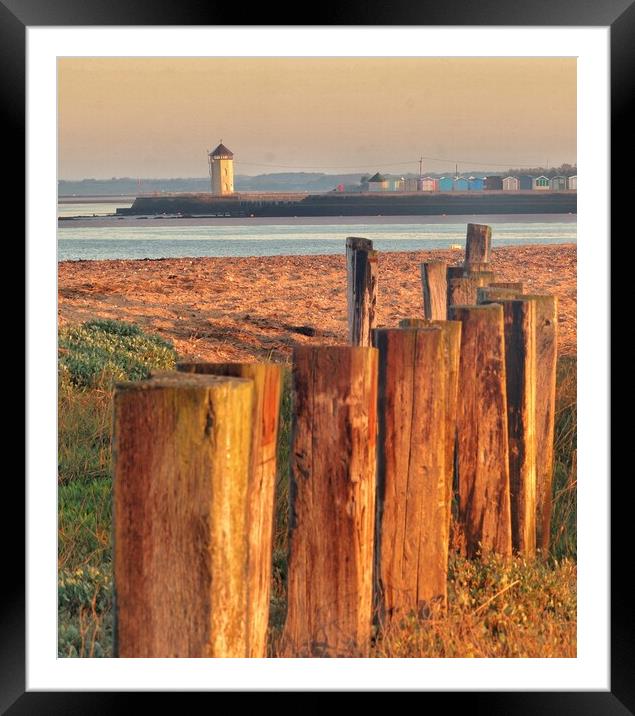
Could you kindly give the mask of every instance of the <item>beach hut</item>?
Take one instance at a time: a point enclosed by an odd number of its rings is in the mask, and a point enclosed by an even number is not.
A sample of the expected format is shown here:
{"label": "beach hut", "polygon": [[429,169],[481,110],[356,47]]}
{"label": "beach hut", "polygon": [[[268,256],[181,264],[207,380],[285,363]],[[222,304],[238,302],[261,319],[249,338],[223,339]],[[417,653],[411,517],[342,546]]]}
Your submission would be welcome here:
{"label": "beach hut", "polygon": [[425,177],[420,180],[421,184],[421,191],[426,192],[434,192],[439,191],[439,181],[432,177]]}
{"label": "beach hut", "polygon": [[453,189],[453,179],[450,177],[441,177],[438,182],[438,188],[440,192],[451,192]]}
{"label": "beach hut", "polygon": [[480,191],[484,190],[484,177],[470,176],[468,179],[468,191]]}
{"label": "beach hut", "polygon": [[518,178],[519,186],[519,190],[523,191],[527,191],[532,190],[533,186],[533,178],[529,175],[520,175]]}
{"label": "beach hut", "polygon": [[501,176],[497,175],[490,175],[485,177],[484,188],[490,191],[494,190],[501,191],[503,188],[503,181]]}
{"label": "beach hut", "polygon": [[519,180],[517,177],[509,176],[503,179],[502,185],[503,191],[519,191]]}
{"label": "beach hut", "polygon": [[388,190],[388,180],[384,177],[378,172],[368,180],[368,192],[380,192]]}
{"label": "beach hut", "polygon": [[573,175],[575,176],[570,176],[568,179],[568,189],[572,191],[577,191],[577,175]]}
{"label": "beach hut", "polygon": [[536,191],[546,191],[550,190],[550,179],[544,176],[534,177],[533,182],[532,189]]}
{"label": "beach hut", "polygon": [[556,176],[551,179],[550,183],[550,187],[552,191],[565,191],[567,188],[567,181],[566,177],[562,176]]}
{"label": "beach hut", "polygon": [[453,191],[460,192],[467,192],[469,188],[469,183],[467,178],[463,177],[455,177],[453,183]]}

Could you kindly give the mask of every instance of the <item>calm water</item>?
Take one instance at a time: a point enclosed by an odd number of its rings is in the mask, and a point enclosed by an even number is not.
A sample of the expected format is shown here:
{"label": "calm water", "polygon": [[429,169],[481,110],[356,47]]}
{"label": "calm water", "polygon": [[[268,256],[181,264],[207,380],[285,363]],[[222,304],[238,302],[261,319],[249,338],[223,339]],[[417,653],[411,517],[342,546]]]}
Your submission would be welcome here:
{"label": "calm water", "polygon": [[493,246],[564,243],[576,242],[576,215],[499,215],[485,216],[300,218],[296,219],[144,219],[102,219],[60,222],[58,230],[58,260],[123,259],[224,256],[253,256],[331,254],[344,253],[346,237],[354,235],[372,239],[376,249],[383,251],[409,251],[451,247],[454,243],[464,246],[467,222],[486,223],[493,227]]}
{"label": "calm water", "polygon": [[58,203],[58,216],[62,217],[77,216],[88,216],[86,217],[111,215],[116,213],[117,208],[129,208],[132,202],[124,200],[120,202],[84,202]]}

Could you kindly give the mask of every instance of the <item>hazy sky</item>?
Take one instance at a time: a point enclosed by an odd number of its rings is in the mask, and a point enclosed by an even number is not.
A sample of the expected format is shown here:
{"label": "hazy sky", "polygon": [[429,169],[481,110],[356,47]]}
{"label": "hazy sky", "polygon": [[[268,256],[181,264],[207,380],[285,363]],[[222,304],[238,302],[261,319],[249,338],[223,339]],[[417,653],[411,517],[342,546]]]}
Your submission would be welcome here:
{"label": "hazy sky", "polygon": [[461,171],[576,162],[576,60],[568,58],[370,58],[71,58],[58,60],[59,134],[59,179],[125,177],[202,177],[208,175],[206,153],[221,140],[235,153],[235,174],[256,174],[281,171],[370,172],[417,172],[419,156],[424,155],[424,171],[453,171],[456,161]]}

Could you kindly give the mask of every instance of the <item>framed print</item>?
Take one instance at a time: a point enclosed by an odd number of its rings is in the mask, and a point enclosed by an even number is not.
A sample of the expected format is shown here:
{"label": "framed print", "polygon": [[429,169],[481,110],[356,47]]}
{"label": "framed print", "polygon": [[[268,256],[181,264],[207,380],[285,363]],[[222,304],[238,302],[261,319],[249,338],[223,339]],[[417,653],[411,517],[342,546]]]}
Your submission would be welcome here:
{"label": "framed print", "polygon": [[[632,82],[633,7],[627,2],[581,10],[561,2],[479,7],[466,3],[425,8],[345,7],[311,25],[269,25],[279,17],[256,10],[251,25],[235,25],[232,9],[167,4],[39,3],[2,0],[4,118],[22,167],[21,138],[25,140],[27,317],[25,569],[18,549],[12,579],[4,596],[1,704],[8,714],[116,709],[117,691],[422,690],[428,698],[465,699],[492,713],[633,713],[631,623],[623,573],[608,566],[625,539],[617,505],[609,499],[609,217],[623,209],[625,184],[609,177],[608,146],[622,140]],[[513,478],[508,483],[509,535],[478,533],[474,555],[492,538],[494,563],[474,561],[459,496],[454,537],[465,568],[444,562],[440,614],[422,597],[416,605],[424,624],[389,640],[376,621],[349,650],[355,621],[367,618],[353,589],[367,590],[369,615],[379,602],[387,615],[390,570],[372,536],[390,511],[385,493],[378,493],[382,512],[361,488],[345,507],[356,524],[325,518],[339,501],[331,493],[305,492],[302,456],[317,444],[340,448],[372,481],[398,449],[386,437],[386,415],[362,430],[355,414],[327,424],[321,444],[315,432],[322,417],[300,413],[303,359],[311,376],[320,368],[311,346],[339,346],[355,334],[351,296],[372,288],[351,278],[355,261],[376,260],[379,290],[392,294],[357,345],[378,353],[376,393],[347,394],[347,411],[357,399],[385,410],[391,399],[382,358],[400,323],[416,314],[422,267],[423,313],[430,319],[433,262],[453,262],[467,222],[469,243],[459,282],[495,271],[501,295],[481,283],[470,300],[451,299],[492,313],[502,303],[532,305],[532,294],[558,294],[561,355],[572,357],[569,393],[556,404],[572,421],[555,429],[559,441],[569,441],[560,477],[562,530],[549,540],[534,525],[527,553],[518,520],[522,505]],[[240,361],[292,367],[294,373],[281,380],[282,413],[270,407],[274,450],[286,440],[291,511],[274,517],[263,488],[249,493],[259,442],[249,433],[250,460],[227,460],[224,487],[195,483],[202,494],[230,495],[203,516],[195,499],[174,541],[210,540],[209,562],[198,563],[200,548],[178,568],[162,552],[161,529],[176,529],[162,510],[174,485],[168,463],[182,458],[170,446],[193,402],[179,407],[171,424],[161,406],[152,419],[148,390],[132,395],[135,385],[206,392],[206,436],[214,435],[226,404],[214,404],[214,390],[238,391],[228,415],[256,421],[257,389],[241,405],[238,393],[257,379],[234,368]],[[313,553],[293,552],[303,540],[322,540],[329,543],[363,542],[337,601],[348,634],[340,640],[323,627],[325,648],[303,652],[311,598],[288,596],[308,594],[299,564]],[[250,555],[264,543],[264,625],[257,634]],[[435,439],[451,496],[455,460],[448,429],[417,447],[423,455]],[[243,636],[211,622],[234,609],[240,591],[247,616]],[[329,551],[309,569],[329,593],[339,553]],[[441,202],[425,219],[385,207],[418,199]],[[125,454],[156,443],[145,482],[135,483],[143,470]],[[189,584],[191,604],[164,594],[175,570]],[[471,620],[450,634],[444,615],[463,599]],[[248,540],[255,508],[274,529]],[[501,374],[501,404],[512,414],[513,384]],[[186,628],[198,619],[206,636],[198,652]],[[143,600],[151,593],[172,606],[159,617]],[[524,438],[503,422],[512,455]],[[382,458],[359,456],[378,434]],[[558,220],[526,217],[548,203]],[[21,181],[9,187],[10,206],[20,206]],[[217,440],[228,455],[239,428]],[[324,517],[319,534],[293,532]],[[221,573],[229,586],[203,599]],[[546,128],[538,159],[527,137],[538,136]],[[430,326],[399,335],[440,337]],[[211,377],[200,365],[234,365]],[[83,433],[85,452],[62,436]],[[150,512],[137,510],[148,494],[157,495]],[[449,377],[435,406],[449,404]],[[446,210],[445,194],[468,208]],[[523,472],[507,454],[502,470]],[[441,337],[426,349],[446,356]],[[493,565],[513,552],[513,569]],[[118,547],[113,572],[111,530]],[[425,148],[409,137],[425,132]],[[353,362],[342,371],[371,370]],[[111,463],[111,415],[116,462]],[[417,588],[432,576],[415,574]],[[358,212],[374,201],[373,215]],[[434,425],[449,424],[445,411]]]}

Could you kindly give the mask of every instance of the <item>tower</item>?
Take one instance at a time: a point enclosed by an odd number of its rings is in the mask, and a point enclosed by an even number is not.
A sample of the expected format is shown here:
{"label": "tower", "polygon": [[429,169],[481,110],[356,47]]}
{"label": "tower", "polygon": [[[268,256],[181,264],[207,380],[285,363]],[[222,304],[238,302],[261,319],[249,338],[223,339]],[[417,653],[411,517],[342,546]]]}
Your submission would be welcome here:
{"label": "tower", "polygon": [[234,190],[233,169],[233,154],[228,148],[224,146],[221,140],[218,146],[208,154],[208,158],[211,181],[211,190],[214,195],[220,196],[233,194]]}

